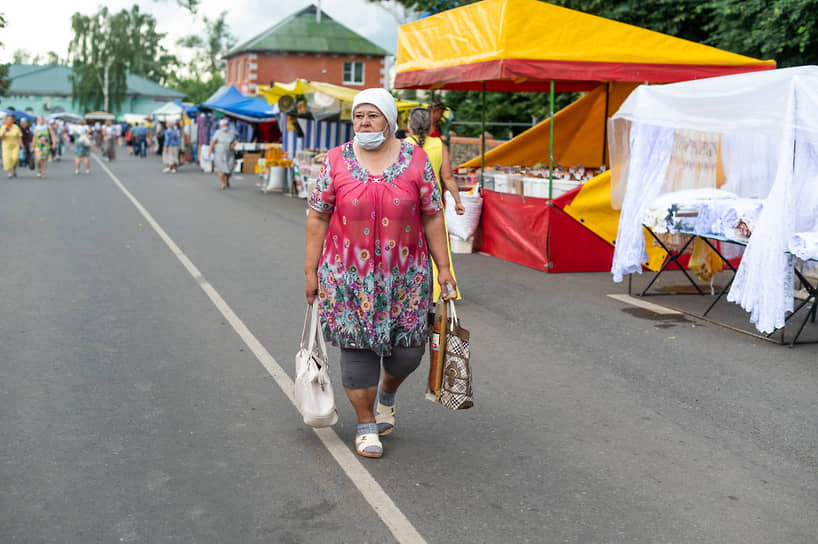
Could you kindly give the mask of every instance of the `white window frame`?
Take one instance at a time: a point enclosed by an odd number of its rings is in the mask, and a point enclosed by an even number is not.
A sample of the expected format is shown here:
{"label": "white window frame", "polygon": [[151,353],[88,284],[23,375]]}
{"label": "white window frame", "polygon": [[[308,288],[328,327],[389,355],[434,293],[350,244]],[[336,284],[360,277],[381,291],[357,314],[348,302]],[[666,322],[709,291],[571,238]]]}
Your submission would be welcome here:
{"label": "white window frame", "polygon": [[[348,85],[352,85],[363,86],[365,81],[365,63],[361,61],[344,61],[343,68],[343,84]],[[355,71],[356,65],[360,65],[360,81],[356,81],[355,76]],[[349,71],[349,77],[347,76]]]}

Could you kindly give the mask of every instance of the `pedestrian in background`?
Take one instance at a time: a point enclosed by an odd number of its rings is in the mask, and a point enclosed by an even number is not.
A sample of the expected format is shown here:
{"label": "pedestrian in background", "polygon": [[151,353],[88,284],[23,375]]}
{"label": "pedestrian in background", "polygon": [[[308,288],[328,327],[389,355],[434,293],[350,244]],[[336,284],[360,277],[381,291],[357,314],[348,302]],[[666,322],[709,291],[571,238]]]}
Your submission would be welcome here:
{"label": "pedestrian in background", "polygon": [[[305,254],[305,292],[308,303],[319,297],[323,335],[341,350],[340,365],[342,384],[358,418],[354,450],[363,457],[381,457],[384,449],[379,437],[389,435],[395,428],[395,395],[400,385],[420,364],[428,332],[427,314],[432,302],[432,258],[440,270],[438,282],[456,287],[447,254],[440,192],[429,157],[420,147],[396,138],[397,108],[394,100],[386,89],[366,89],[355,96],[352,109],[354,140],[328,151],[309,201]],[[380,378],[381,363],[385,371]]]}
{"label": "pedestrian in background", "polygon": [[155,137],[157,146],[156,154],[163,157],[164,145],[164,140],[165,132],[167,128],[166,123],[162,120],[156,127]]}
{"label": "pedestrian in background", "polygon": [[171,123],[165,131],[164,138],[163,160],[164,166],[163,172],[167,172],[176,173],[179,160],[180,138],[180,133],[176,123]]}
{"label": "pedestrian in background", "polygon": [[31,151],[34,155],[38,178],[45,178],[49,159],[55,139],[56,138],[51,128],[46,122],[43,116],[38,116],[36,124],[33,129],[33,137]]}
{"label": "pedestrian in background", "polygon": [[[444,189],[449,191],[455,203],[455,210],[458,215],[465,214],[465,208],[462,203],[458,186],[452,171],[447,147],[440,138],[431,136],[430,131],[432,125],[430,111],[424,108],[418,107],[411,110],[408,117],[407,128],[408,134],[407,141],[421,147],[427,154],[434,170],[438,187],[442,195],[444,195]],[[438,272],[437,267],[433,265],[433,292],[432,297],[433,301],[439,300],[441,291],[437,281]],[[448,234],[447,230],[446,239],[448,256],[451,264],[451,253]],[[457,299],[461,298],[458,291]],[[452,275],[456,278],[452,268]],[[445,197],[443,201],[445,206]]]}
{"label": "pedestrian in background", "polygon": [[103,155],[108,162],[109,162],[115,159],[115,148],[119,134],[118,132],[119,126],[114,124],[111,120],[106,120],[105,124],[102,128],[103,148]]}
{"label": "pedestrian in background", "polygon": [[134,153],[141,158],[146,158],[147,148],[148,129],[143,122],[139,122],[133,130],[133,134],[135,141],[135,149]]}
{"label": "pedestrian in background", "polygon": [[24,151],[24,155],[22,158],[25,162],[22,166],[26,166],[33,167],[34,163],[34,158],[30,151],[33,135],[28,119],[24,117],[20,120],[20,128],[22,136],[22,144]]}
{"label": "pedestrian in background", "polygon": [[91,139],[90,128],[84,120],[80,120],[73,126],[73,132],[75,147],[75,174],[79,175],[81,162],[84,163],[86,174],[90,173],[90,167],[89,156],[93,144]]}
{"label": "pedestrian in background", "polygon": [[2,151],[3,169],[7,171],[9,179],[17,176],[16,172],[19,159],[19,150],[23,147],[22,132],[19,126],[15,124],[15,115],[8,113],[4,119],[4,123],[0,130],[0,138]]}
{"label": "pedestrian in background", "polygon": [[223,118],[219,124],[220,128],[213,135],[209,148],[210,153],[214,161],[214,168],[218,175],[220,183],[220,189],[223,190],[230,187],[229,180],[235,166],[235,156],[233,150],[238,139],[229,126],[228,120]]}

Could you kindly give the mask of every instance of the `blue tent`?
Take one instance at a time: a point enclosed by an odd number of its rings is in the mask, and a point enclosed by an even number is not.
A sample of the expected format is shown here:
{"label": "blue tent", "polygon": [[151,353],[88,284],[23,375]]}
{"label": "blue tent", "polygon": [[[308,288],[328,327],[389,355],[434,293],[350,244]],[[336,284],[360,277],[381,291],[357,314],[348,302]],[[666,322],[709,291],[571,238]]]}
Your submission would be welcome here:
{"label": "blue tent", "polygon": [[37,116],[30,114],[20,110],[0,110],[2,112],[2,116],[4,117],[9,114],[13,114],[16,120],[18,121],[25,118],[30,121],[36,121]]}
{"label": "blue tent", "polygon": [[200,109],[210,109],[241,120],[252,123],[275,121],[279,112],[278,106],[269,104],[266,100],[259,98],[250,98],[243,95],[233,86],[227,86],[221,88],[205,102],[199,105]]}

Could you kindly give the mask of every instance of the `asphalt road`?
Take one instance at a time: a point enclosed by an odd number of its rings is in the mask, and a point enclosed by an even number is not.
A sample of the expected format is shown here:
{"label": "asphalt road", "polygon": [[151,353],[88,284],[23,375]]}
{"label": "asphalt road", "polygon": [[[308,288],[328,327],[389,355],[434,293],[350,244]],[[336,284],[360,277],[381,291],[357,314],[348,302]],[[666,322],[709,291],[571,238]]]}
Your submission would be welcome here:
{"label": "asphalt road", "polygon": [[[222,193],[215,178],[188,164],[177,175],[161,174],[158,157],[137,160],[121,153],[110,169],[202,274],[195,279],[129,199],[93,159],[91,174],[75,176],[69,162],[52,163],[45,181],[25,170],[17,180],[0,179],[0,543],[374,543],[399,541],[386,522],[310,428],[305,427],[286,395],[202,288],[209,285],[290,376],[304,312],[303,273],[304,201],[258,191],[254,176],[240,176]],[[383,459],[358,461],[426,542],[647,543],[815,544],[818,530],[818,345],[781,347],[683,316],[660,316],[605,296],[626,291],[606,274],[545,274],[483,255],[455,255],[455,268],[464,298],[457,311],[471,333],[476,407],[456,414],[422,399],[425,365],[398,393],[398,429],[386,439]],[[356,422],[340,388],[337,393],[341,419],[333,430],[350,451]]]}

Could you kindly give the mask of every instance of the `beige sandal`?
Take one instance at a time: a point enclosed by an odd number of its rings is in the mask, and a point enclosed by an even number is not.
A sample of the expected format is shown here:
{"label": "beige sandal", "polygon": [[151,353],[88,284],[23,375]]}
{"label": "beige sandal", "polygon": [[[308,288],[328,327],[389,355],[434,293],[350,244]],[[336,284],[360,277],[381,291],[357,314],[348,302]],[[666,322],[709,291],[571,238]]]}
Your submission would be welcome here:
{"label": "beige sandal", "polygon": [[374,458],[380,458],[383,454],[383,447],[376,433],[368,433],[367,434],[357,435],[355,441],[356,452],[363,457]]}
{"label": "beige sandal", "polygon": [[386,436],[393,432],[395,427],[395,406],[387,406],[378,402],[376,414],[375,418],[379,433],[379,436]]}

